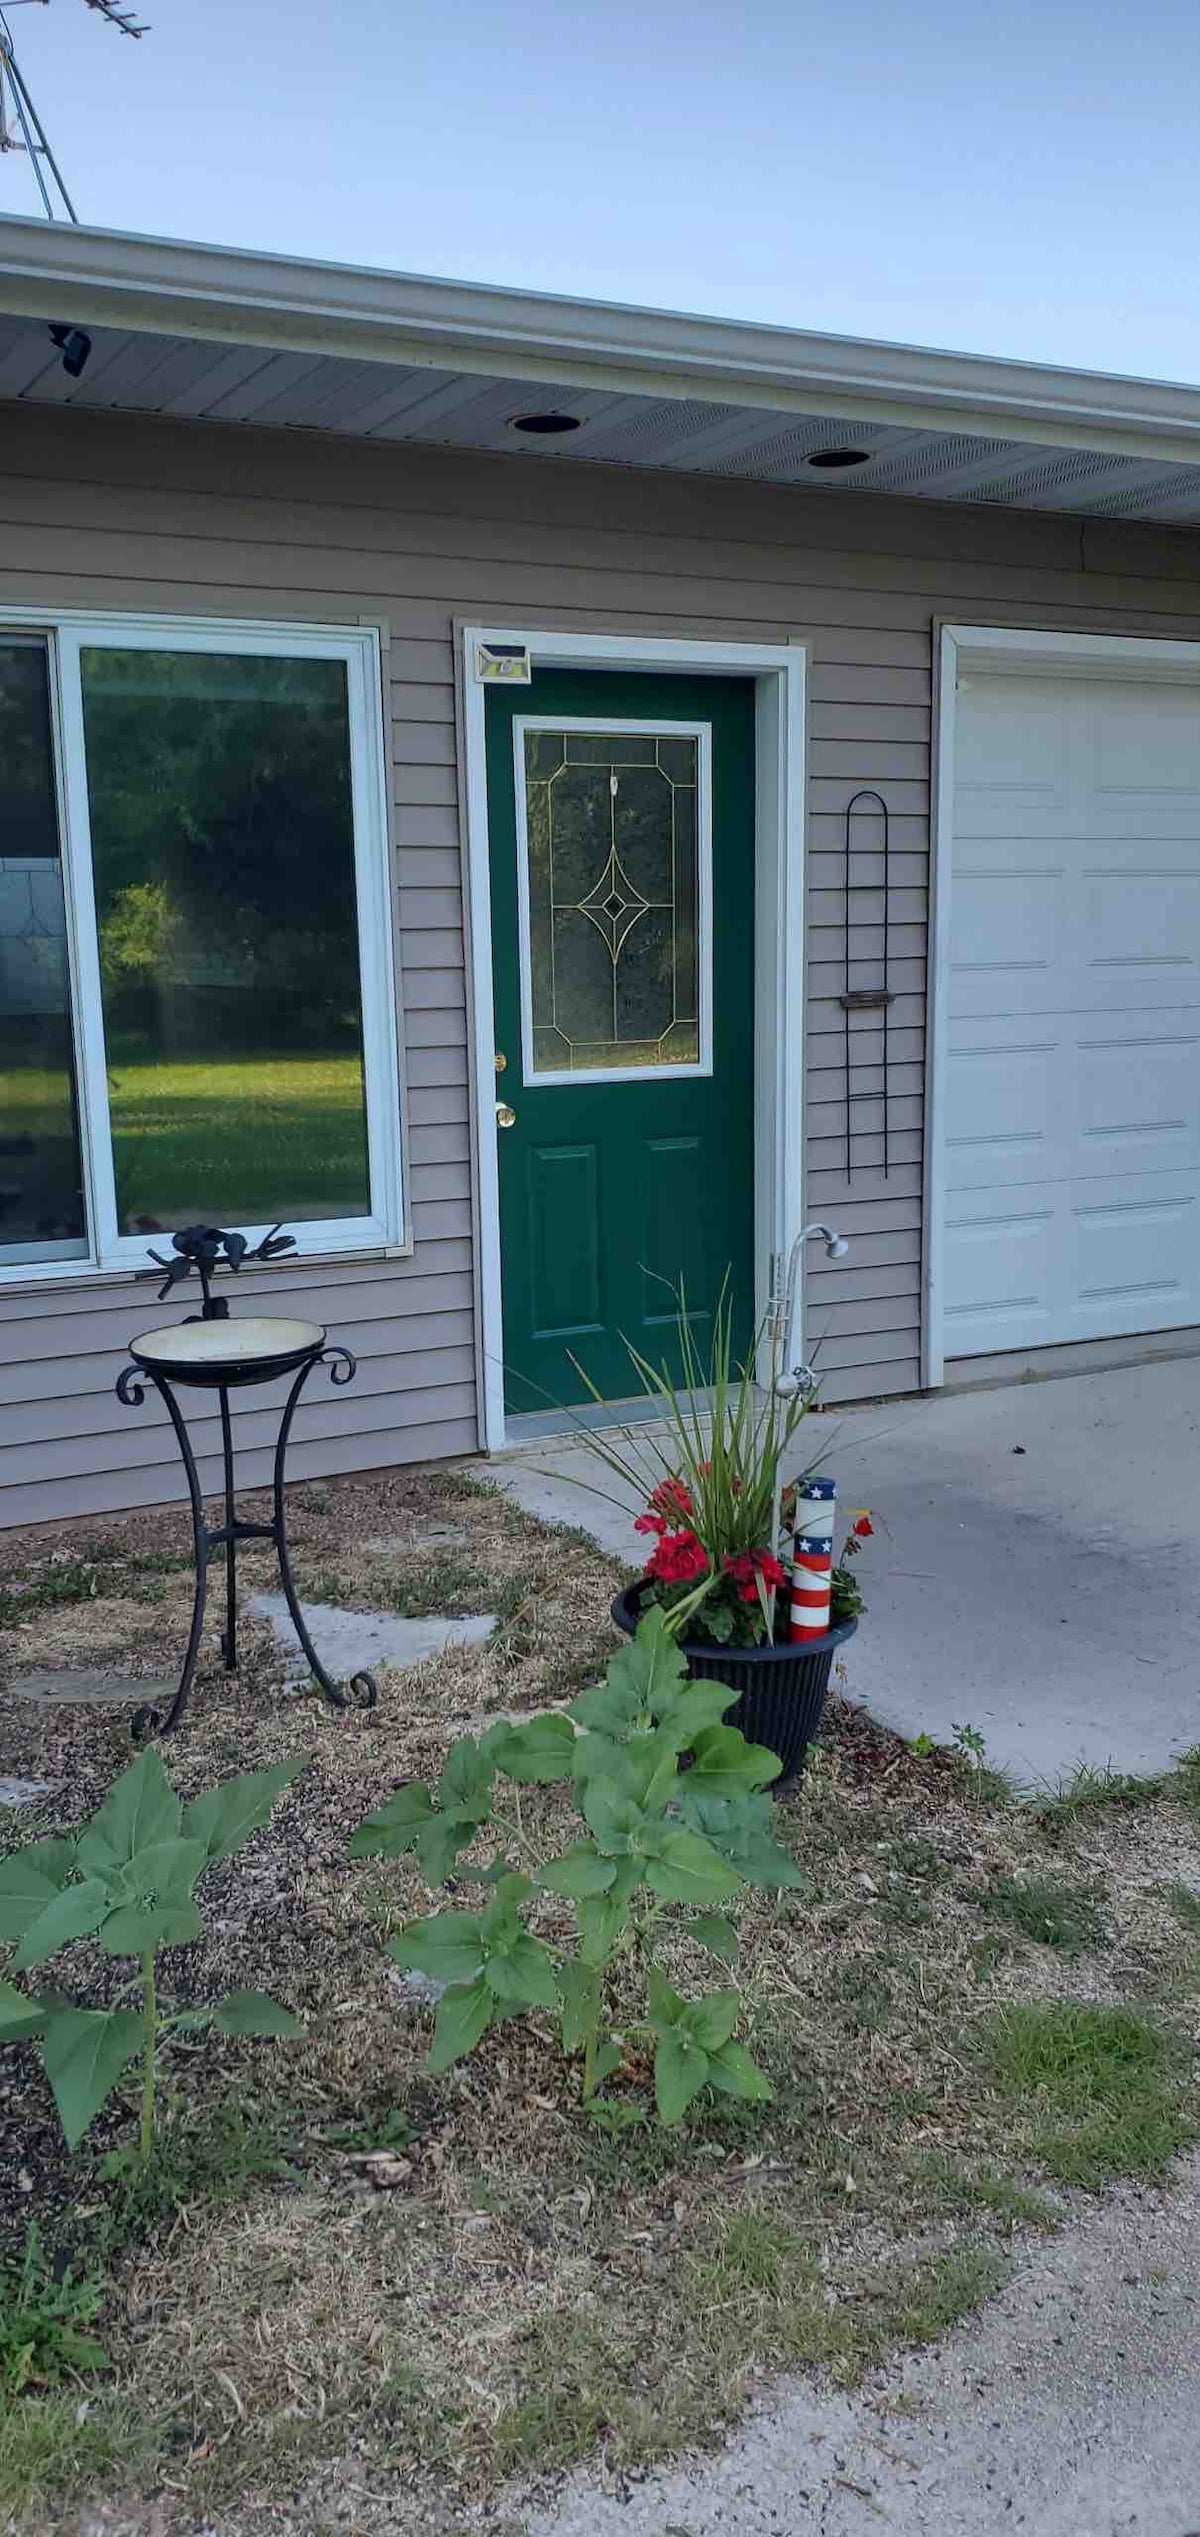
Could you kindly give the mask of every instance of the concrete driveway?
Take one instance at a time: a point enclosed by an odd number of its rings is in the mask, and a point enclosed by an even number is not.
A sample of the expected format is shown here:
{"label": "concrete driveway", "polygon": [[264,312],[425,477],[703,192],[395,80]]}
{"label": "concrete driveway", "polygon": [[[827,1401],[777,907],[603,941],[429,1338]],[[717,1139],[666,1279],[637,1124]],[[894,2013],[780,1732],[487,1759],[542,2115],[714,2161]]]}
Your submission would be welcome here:
{"label": "concrete driveway", "polygon": [[[870,1507],[878,1532],[859,1565],[870,1611],[848,1651],[847,1690],[907,1736],[926,1731],[948,1742],[958,1724],[979,1729],[990,1757],[1028,1783],[1056,1782],[1082,1762],[1152,1772],[1200,1741],[1200,1356],[1145,1366],[814,1416],[804,1440],[836,1477],[843,1508]],[[595,1495],[586,1483],[621,1492],[574,1438],[542,1438],[496,1460],[496,1476],[530,1510],[584,1527],[638,1565],[645,1547],[631,1529],[636,1506]]]}

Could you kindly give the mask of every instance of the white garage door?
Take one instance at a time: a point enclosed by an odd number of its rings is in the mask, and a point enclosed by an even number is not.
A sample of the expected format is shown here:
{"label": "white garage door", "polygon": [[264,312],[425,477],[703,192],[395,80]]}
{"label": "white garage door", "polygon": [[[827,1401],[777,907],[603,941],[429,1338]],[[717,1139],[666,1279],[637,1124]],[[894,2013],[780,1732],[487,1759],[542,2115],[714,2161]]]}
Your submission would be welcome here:
{"label": "white garage door", "polygon": [[1200,686],[1109,676],[978,671],[963,664],[957,704],[950,908],[945,1245],[945,1355],[955,1357],[1200,1323]]}

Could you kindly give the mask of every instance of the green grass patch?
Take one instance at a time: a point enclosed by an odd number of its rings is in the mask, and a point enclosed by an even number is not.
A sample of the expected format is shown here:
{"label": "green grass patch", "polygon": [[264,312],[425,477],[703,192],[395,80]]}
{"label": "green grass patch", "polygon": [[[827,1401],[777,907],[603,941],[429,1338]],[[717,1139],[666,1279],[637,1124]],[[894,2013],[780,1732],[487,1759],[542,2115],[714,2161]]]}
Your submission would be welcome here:
{"label": "green grass patch", "polygon": [[185,2206],[204,2204],[213,2209],[242,2203],[261,2182],[298,2183],[298,2174],[285,2149],[296,2128],[281,2114],[267,2115],[232,2101],[205,2109],[190,2108],[179,2095],[163,2111],[151,2158],[144,2166],[132,2150],[112,2154],[100,2164],[100,2179],[105,2185],[105,2203],[95,2225],[95,2240],[106,2261],[127,2244],[140,2243],[162,2231]]}
{"label": "green grass patch", "polygon": [[0,2398],[9,2402],[31,2388],[53,2388],[68,2379],[107,2368],[106,2354],[89,2330],[101,2314],[106,2293],[102,2279],[93,2275],[78,2275],[68,2266],[53,2266],[48,2260],[36,2225],[29,2230],[21,2263],[0,2267]]}
{"label": "green grass patch", "polygon": [[1061,2181],[1095,2189],[1114,2177],[1134,2173],[1158,2174],[1197,2131],[1197,2109],[1183,2085],[1184,2051],[1179,2039],[1158,2021],[1129,2009],[1073,2002],[1014,2004],[983,2019],[976,2038],[989,2082],[1036,2161]]}
{"label": "green grass patch", "polygon": [[1004,1877],[995,1881],[982,1899],[981,1908],[988,1916],[1015,1928],[1027,1938],[1068,1956],[1106,1944],[1105,1926],[1094,1897],[1084,1889],[1049,1878]]}
{"label": "green grass patch", "polygon": [[28,2395],[0,2409],[0,2524],[7,2528],[26,2524],[76,2498],[95,2500],[107,2489],[123,2490],[129,2479],[149,2466],[160,2450],[160,2432],[144,2413],[105,2391],[84,2400],[79,2386],[42,2395]]}
{"label": "green grass patch", "polygon": [[1034,1810],[1040,1823],[1049,1830],[1064,1827],[1094,1810],[1111,1807],[1134,1808],[1155,1803],[1163,1793],[1166,1775],[1140,1775],[1117,1770],[1109,1764],[1100,1767],[1084,1765],[1050,1792],[1036,1800]]}

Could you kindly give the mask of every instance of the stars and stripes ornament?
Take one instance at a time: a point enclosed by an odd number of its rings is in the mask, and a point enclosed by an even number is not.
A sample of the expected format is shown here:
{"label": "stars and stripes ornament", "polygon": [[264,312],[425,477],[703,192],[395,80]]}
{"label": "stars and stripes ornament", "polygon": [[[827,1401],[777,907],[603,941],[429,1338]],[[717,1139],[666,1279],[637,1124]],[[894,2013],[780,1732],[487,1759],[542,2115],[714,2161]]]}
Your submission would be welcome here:
{"label": "stars and stripes ornament", "polygon": [[830,1478],[807,1475],[797,1485],[791,1591],[790,1642],[799,1643],[823,1637],[831,1628],[831,1591],[836,1494],[836,1482]]}

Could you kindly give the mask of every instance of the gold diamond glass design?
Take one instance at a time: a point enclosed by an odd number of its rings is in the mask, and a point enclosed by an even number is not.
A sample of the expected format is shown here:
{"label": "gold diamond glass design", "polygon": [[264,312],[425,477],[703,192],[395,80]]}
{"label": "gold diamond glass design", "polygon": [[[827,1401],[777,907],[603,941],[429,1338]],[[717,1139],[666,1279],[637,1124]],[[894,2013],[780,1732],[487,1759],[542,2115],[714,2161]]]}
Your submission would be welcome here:
{"label": "gold diamond glass design", "polygon": [[524,733],[533,1074],[679,1068],[700,1062],[698,740],[690,735],[564,729]]}

